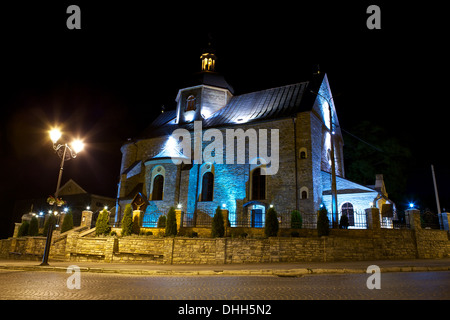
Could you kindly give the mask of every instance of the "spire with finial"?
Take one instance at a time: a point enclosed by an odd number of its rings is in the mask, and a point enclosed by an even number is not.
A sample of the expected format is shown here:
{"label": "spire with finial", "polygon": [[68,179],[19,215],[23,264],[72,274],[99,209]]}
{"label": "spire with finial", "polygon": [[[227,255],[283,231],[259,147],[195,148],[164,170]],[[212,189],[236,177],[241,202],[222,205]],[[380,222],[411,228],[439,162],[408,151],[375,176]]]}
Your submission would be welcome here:
{"label": "spire with finial", "polygon": [[215,51],[212,47],[211,45],[212,41],[212,37],[211,33],[208,33],[208,47],[204,49],[200,58],[202,62],[201,70],[203,71],[210,72],[214,72],[215,66],[215,62],[217,58],[215,55]]}

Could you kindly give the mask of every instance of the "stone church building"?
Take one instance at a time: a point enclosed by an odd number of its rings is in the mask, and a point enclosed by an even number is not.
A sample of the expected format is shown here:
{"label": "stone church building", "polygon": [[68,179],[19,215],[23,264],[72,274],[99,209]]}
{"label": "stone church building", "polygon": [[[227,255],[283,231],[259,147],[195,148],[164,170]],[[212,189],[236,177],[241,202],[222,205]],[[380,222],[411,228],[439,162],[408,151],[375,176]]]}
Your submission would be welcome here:
{"label": "stone church building", "polygon": [[[231,226],[264,227],[264,213],[272,206],[280,213],[288,213],[297,208],[304,217],[313,216],[322,205],[327,207],[331,221],[332,158],[335,163],[337,206],[339,212],[348,214],[352,228],[352,215],[374,205],[381,209],[382,204],[389,203],[382,175],[374,176],[375,186],[365,186],[345,179],[343,148],[344,143],[327,75],[323,73],[315,73],[309,81],[234,96],[234,90],[221,74],[215,72],[216,55],[210,49],[201,55],[201,72],[197,73],[186,87],[179,89],[176,99],[176,110],[162,112],[138,138],[128,141],[121,147],[122,159],[115,216],[117,223],[121,221],[125,204],[132,203],[134,208],[144,211],[144,226],[154,226],[160,214],[167,214],[170,207],[179,207],[184,213],[185,220],[197,226],[212,216],[218,206],[228,209]],[[190,150],[181,142],[187,142],[171,135],[178,129],[183,129],[190,134]],[[231,132],[235,133],[243,130],[245,144],[227,135]],[[261,142],[267,142],[267,152],[261,152]],[[236,161],[240,152],[245,155],[245,161]],[[256,158],[252,146],[256,141],[258,153]],[[222,136],[223,149],[217,147],[220,140],[218,135]],[[264,175],[264,170],[272,167],[274,172]],[[225,141],[233,143],[226,148]],[[226,159],[231,154],[231,163]]]}

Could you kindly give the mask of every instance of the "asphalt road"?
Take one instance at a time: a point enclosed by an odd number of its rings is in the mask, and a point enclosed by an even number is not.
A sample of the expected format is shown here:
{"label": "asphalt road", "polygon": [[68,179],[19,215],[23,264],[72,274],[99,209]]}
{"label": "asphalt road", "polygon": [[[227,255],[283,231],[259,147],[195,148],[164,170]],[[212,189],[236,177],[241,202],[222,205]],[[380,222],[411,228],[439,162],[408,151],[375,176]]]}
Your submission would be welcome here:
{"label": "asphalt road", "polygon": [[[299,277],[256,276],[151,276],[116,274],[81,273],[79,280],[80,288],[69,289],[67,285],[67,279],[73,275],[62,272],[44,272],[0,270],[0,299],[28,299],[101,300],[117,299],[122,300],[148,299],[165,300],[249,300],[346,299],[420,299],[450,299],[450,271],[422,272],[380,273],[381,289],[368,289],[366,284],[369,274],[348,274],[306,275]],[[72,287],[76,284],[76,279],[72,278]]]}

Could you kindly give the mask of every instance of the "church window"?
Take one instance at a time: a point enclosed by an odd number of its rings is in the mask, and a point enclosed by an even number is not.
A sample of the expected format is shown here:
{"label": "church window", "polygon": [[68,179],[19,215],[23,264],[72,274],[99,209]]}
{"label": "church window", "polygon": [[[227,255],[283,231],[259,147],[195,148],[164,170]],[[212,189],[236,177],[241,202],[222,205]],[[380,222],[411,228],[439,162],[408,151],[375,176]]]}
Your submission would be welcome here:
{"label": "church window", "polygon": [[341,209],[341,214],[343,214],[347,215],[349,223],[349,226],[354,226],[354,209],[352,203],[348,202],[346,202],[342,204]]}
{"label": "church window", "polygon": [[307,157],[307,152],[306,148],[301,148],[300,151],[300,159],[306,159]]}
{"label": "church window", "polygon": [[264,200],[266,197],[266,176],[261,174],[261,169],[259,168],[255,168],[257,169],[253,170],[252,177],[251,192],[252,200]]}
{"label": "church window", "polygon": [[163,193],[164,181],[164,177],[161,175],[156,175],[153,180],[152,200],[163,200]]}
{"label": "church window", "polygon": [[306,188],[305,186],[301,188],[300,191],[300,198],[301,200],[308,199],[308,191],[309,191],[307,187]]}
{"label": "church window", "polygon": [[214,180],[214,176],[213,173],[208,171],[209,172],[204,173],[202,179],[202,188],[200,201],[212,201],[213,199]]}
{"label": "church window", "polygon": [[191,95],[187,98],[185,111],[187,112],[188,111],[194,111],[196,110],[195,106],[195,102],[196,98],[192,95]]}

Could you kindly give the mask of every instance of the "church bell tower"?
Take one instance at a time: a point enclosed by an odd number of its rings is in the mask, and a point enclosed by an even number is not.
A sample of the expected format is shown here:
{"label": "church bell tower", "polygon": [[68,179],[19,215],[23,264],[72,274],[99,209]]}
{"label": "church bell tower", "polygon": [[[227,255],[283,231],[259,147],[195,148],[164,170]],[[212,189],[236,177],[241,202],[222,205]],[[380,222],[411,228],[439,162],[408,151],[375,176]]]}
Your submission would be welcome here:
{"label": "church bell tower", "polygon": [[201,71],[193,75],[185,88],[179,90],[176,100],[177,102],[177,123],[180,124],[188,123],[199,120],[203,121],[207,119],[220,109],[226,105],[233,95],[233,89],[225,80],[223,76],[215,71],[217,58],[214,50],[209,43],[207,48],[203,49],[202,53],[200,57],[201,63]]}

